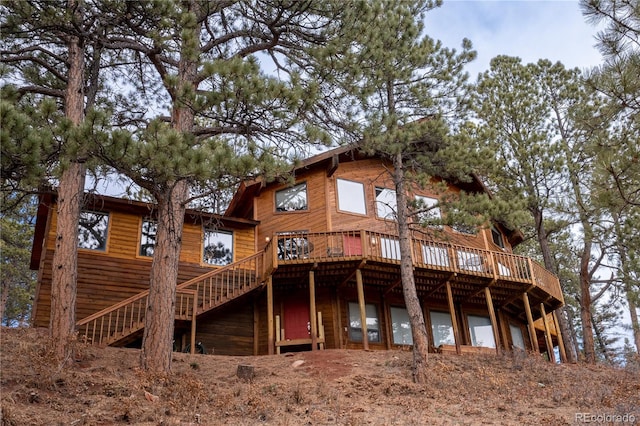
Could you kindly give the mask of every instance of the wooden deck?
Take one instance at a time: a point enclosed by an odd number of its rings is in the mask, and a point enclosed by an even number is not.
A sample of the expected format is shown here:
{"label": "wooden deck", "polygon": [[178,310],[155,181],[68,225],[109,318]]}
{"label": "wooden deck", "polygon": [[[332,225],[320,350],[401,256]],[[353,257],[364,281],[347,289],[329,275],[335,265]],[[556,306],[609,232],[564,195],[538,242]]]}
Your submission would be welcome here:
{"label": "wooden deck", "polygon": [[[309,271],[313,270],[317,285],[350,285],[358,274],[367,287],[381,287],[385,293],[401,291],[399,242],[394,235],[359,230],[353,231],[317,233],[293,233],[275,235],[268,241],[265,250],[234,263],[179,284],[177,288],[176,319],[190,321],[192,325],[191,348],[195,347],[195,328],[197,317],[262,286],[268,280],[279,287],[296,286],[308,279]],[[493,302],[508,311],[520,314],[525,311],[522,295],[527,293],[534,303],[544,303],[552,310],[564,304],[558,278],[527,257],[423,239],[413,239],[411,243],[416,285],[419,296],[447,303],[450,291],[458,302],[484,304],[486,300],[486,289],[490,288]],[[144,327],[148,290],[83,319],[77,323],[78,331],[87,341],[108,345],[123,341]],[[279,347],[293,344],[281,336],[276,336]],[[303,343],[323,344],[323,336],[318,340]],[[313,335],[324,334],[321,328]]]}

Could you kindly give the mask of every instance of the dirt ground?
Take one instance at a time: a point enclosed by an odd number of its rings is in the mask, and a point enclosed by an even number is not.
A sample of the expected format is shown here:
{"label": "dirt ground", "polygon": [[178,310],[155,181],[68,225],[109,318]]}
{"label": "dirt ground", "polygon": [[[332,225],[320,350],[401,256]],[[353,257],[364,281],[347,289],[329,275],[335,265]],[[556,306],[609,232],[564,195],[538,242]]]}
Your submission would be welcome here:
{"label": "dirt ground", "polygon": [[[168,377],[153,376],[138,369],[139,350],[78,346],[78,359],[65,369],[52,362],[45,332],[29,329],[1,329],[1,425],[331,425],[549,425],[576,424],[586,421],[602,424],[640,424],[640,363],[621,368],[579,365],[552,365],[536,356],[523,354],[487,355],[429,355],[429,383],[414,385],[410,376],[411,353],[404,351],[383,351],[331,350],[256,357],[174,354],[172,375]],[[239,365],[252,366],[255,374],[251,380],[240,379],[237,374]]]}

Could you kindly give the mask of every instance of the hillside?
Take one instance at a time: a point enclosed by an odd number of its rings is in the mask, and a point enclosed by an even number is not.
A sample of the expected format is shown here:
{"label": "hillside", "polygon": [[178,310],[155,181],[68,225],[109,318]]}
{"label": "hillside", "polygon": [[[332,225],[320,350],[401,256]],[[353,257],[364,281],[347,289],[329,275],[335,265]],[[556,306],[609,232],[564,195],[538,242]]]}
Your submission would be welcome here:
{"label": "hillside", "polygon": [[[114,425],[125,424],[148,425],[333,425],[494,424],[574,424],[578,413],[615,416],[640,423],[640,367],[632,364],[623,369],[604,366],[552,365],[534,356],[511,354],[499,357],[491,355],[431,355],[429,359],[430,382],[423,386],[412,383],[409,372],[411,353],[403,351],[374,352],[334,350],[257,357],[175,354],[173,365],[174,374],[167,378],[150,376],[137,368],[139,351],[134,349],[79,347],[79,359],[70,367],[62,370],[52,363],[47,348],[46,333],[30,329],[2,329],[0,350],[2,425]],[[236,376],[238,364],[254,366],[255,377],[247,383]]]}

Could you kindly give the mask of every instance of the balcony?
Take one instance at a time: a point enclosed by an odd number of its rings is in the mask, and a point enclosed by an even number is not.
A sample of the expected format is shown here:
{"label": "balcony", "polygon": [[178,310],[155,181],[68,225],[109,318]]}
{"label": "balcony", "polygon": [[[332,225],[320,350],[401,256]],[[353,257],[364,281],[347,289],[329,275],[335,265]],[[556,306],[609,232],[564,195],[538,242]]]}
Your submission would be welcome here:
{"label": "balcony", "polygon": [[[558,278],[536,262],[529,258],[501,251],[492,251],[421,238],[413,238],[411,242],[411,255],[418,294],[431,300],[446,300],[445,282],[450,282],[455,300],[460,303],[484,303],[484,288],[489,287],[497,305],[518,314],[523,313],[521,302],[522,294],[527,292],[533,303],[543,303],[553,310],[563,304],[563,297]],[[272,237],[265,248],[265,268],[283,285],[299,283],[312,268],[316,272],[316,281],[347,286],[357,268],[361,270],[366,286],[381,286],[384,292],[401,291],[399,267],[400,263],[400,244],[396,235],[359,230],[355,231],[313,233],[293,233],[279,234]]]}

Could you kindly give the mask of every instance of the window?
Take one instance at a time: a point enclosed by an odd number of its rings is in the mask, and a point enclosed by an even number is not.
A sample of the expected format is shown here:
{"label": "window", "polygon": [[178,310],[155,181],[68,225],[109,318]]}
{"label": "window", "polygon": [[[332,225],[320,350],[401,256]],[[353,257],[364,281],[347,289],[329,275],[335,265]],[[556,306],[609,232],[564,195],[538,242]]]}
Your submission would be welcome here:
{"label": "window", "polygon": [[150,219],[145,219],[142,221],[139,254],[141,256],[153,256],[156,240],[157,226],[157,222]]}
{"label": "window", "polygon": [[375,187],[376,199],[376,206],[377,216],[382,219],[395,220],[396,204],[396,194],[394,190],[383,188]]}
{"label": "window", "polygon": [[450,263],[449,254],[447,248],[442,247],[429,246],[423,243],[422,248],[424,263],[429,265],[438,266],[449,267]]}
{"label": "window", "polygon": [[509,324],[510,331],[512,339],[512,344],[514,348],[518,348],[524,350],[525,350],[525,345],[522,330],[520,327],[513,324]]}
{"label": "window", "polygon": [[455,341],[452,323],[450,314],[445,312],[430,311],[431,328],[435,347],[439,347],[441,345],[454,345]]}
{"label": "window", "polygon": [[400,345],[412,345],[413,343],[410,323],[408,313],[406,308],[394,307],[390,307],[393,335],[393,343]]}
{"label": "window", "polygon": [[505,246],[502,234],[495,226],[491,226],[491,230],[492,238],[493,242],[499,247],[504,249],[506,247]]}
{"label": "window", "polygon": [[233,236],[232,232],[217,230],[204,229],[204,236],[203,262],[212,265],[218,265],[220,266],[229,264],[233,262]]}
{"label": "window", "polygon": [[276,205],[276,211],[281,212],[299,211],[308,209],[307,192],[307,187],[306,182],[291,187],[283,189],[275,193]]}
{"label": "window", "polygon": [[95,212],[89,211],[81,211],[79,219],[78,248],[105,251],[107,244],[109,217],[108,213]]}
{"label": "window", "polygon": [[419,195],[415,197],[416,201],[416,207],[418,211],[422,211],[416,216],[416,221],[434,226],[439,226],[441,217],[440,207],[435,207],[438,203],[437,199]]}
{"label": "window", "polygon": [[337,179],[338,205],[338,210],[365,215],[366,213],[366,208],[364,186],[362,183],[340,179]]}
{"label": "window", "polygon": [[[379,324],[376,306],[372,304],[365,304],[366,318],[366,322],[368,341],[371,342],[380,342]],[[362,332],[360,312],[359,304],[351,302],[349,304],[349,332],[350,340],[358,342],[362,342]]]}
{"label": "window", "polygon": [[492,326],[489,317],[481,316],[468,315],[467,320],[468,320],[469,330],[472,345],[477,346],[495,348],[495,343]]}

